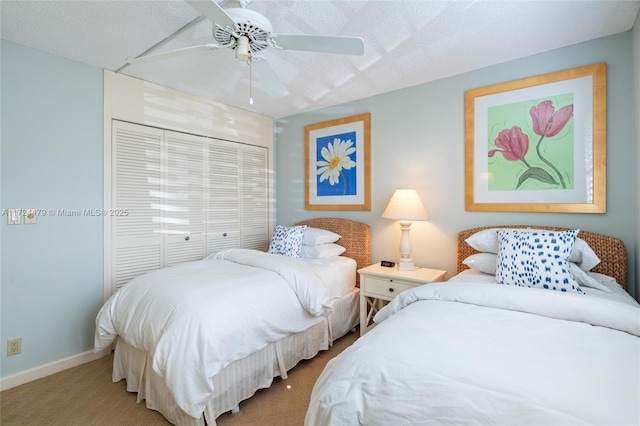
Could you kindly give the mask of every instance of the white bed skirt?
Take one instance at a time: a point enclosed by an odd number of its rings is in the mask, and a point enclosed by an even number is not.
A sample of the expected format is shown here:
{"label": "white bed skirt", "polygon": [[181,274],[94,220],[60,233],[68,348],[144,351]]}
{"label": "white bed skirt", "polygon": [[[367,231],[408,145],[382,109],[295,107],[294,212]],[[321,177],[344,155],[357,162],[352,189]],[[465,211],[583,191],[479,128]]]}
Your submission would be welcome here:
{"label": "white bed skirt", "polygon": [[214,379],[214,392],[201,417],[197,419],[188,415],[178,407],[164,381],[150,367],[151,363],[147,354],[118,339],[114,354],[113,373],[112,378],[114,382],[126,379],[128,392],[138,392],[138,402],[145,400],[147,408],[158,411],[170,422],[177,425],[204,425],[206,416],[207,425],[215,426],[215,418],[237,406],[240,402],[250,397],[259,389],[268,388],[276,376],[287,377],[287,371],[294,367],[300,360],[313,358],[319,351],[328,349],[335,339],[340,338],[359,323],[359,289],[355,288],[352,292],[334,302],[334,309],[328,318],[318,318],[318,322],[304,331],[290,335],[276,342],[270,344],[261,350],[231,364],[222,370]]}

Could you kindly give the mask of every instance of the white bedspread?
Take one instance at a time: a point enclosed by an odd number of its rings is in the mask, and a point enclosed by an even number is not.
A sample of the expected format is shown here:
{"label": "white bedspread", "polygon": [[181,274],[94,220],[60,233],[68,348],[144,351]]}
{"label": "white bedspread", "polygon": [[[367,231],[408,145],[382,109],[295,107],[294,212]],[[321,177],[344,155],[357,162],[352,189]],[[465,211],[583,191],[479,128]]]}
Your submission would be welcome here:
{"label": "white bedspread", "polygon": [[329,363],[315,384],[306,418],[306,425],[341,425],[510,424],[563,424],[640,425],[640,306],[619,299],[498,285],[478,282],[448,282],[428,285],[400,294],[376,315],[377,326]]}
{"label": "white bedspread", "polygon": [[150,354],[154,371],[164,378],[178,405],[191,416],[199,418],[213,390],[212,377],[228,364],[240,359],[289,334],[301,331],[320,320],[330,306],[330,295],[320,276],[306,264],[295,259],[251,250],[236,249],[223,251],[205,260],[185,263],[146,274],[133,280],[116,292],[103,306],[96,319],[95,351],[108,348],[118,334],[129,344]]}
{"label": "white bedspread", "polygon": [[355,260],[344,256],[332,256],[334,257],[319,259],[300,259],[314,269],[323,279],[327,285],[328,290],[333,299],[339,298],[348,294],[356,287],[356,277],[357,265]]}

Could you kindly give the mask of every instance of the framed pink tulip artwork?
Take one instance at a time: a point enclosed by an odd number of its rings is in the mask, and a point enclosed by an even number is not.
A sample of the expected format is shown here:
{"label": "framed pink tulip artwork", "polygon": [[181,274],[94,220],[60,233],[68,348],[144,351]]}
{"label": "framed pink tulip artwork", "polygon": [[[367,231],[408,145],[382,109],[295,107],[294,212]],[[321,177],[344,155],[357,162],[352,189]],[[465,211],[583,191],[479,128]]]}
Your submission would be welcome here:
{"label": "framed pink tulip artwork", "polygon": [[467,91],[465,95],[465,205],[467,211],[606,213],[606,62],[595,64]]}
{"label": "framed pink tulip artwork", "polygon": [[305,210],[336,210],[371,211],[370,180],[370,113],[357,115],[305,126]]}

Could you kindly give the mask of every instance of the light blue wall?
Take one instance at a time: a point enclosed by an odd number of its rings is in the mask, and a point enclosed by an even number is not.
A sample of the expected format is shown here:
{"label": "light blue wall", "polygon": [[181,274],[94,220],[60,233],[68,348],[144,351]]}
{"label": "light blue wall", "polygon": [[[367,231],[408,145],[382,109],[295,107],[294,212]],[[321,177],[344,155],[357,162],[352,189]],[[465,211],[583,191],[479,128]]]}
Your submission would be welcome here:
{"label": "light blue wall", "polygon": [[[291,224],[302,219],[329,215],[362,221],[372,225],[373,262],[396,256],[399,231],[396,224],[380,217],[395,187],[416,187],[426,205],[432,220],[412,225],[413,257],[417,264],[448,270],[450,275],[455,272],[455,236],[459,230],[477,226],[501,224],[532,224],[576,227],[619,237],[625,242],[629,255],[629,278],[635,277],[636,259],[636,194],[633,183],[636,176],[636,148],[634,128],[634,71],[632,59],[632,33],[626,32],[413,87],[363,99],[336,107],[319,110],[278,120],[276,131],[276,185],[277,224]],[[565,214],[466,212],[464,205],[464,94],[466,90],[604,61],[608,63],[607,105],[607,214]],[[372,212],[304,211],[304,125],[357,114],[371,112]],[[637,283],[630,284],[630,293],[640,295]]]}
{"label": "light blue wall", "polygon": [[[1,40],[0,88],[1,92],[0,208],[75,209],[102,208],[103,201],[103,70]],[[103,301],[103,224],[99,217],[55,217],[48,215],[39,217],[36,225],[8,225],[6,216],[0,218],[1,246],[0,323],[0,364],[3,377],[93,349],[93,340],[95,316]],[[22,354],[6,357],[6,340],[22,337]]]}

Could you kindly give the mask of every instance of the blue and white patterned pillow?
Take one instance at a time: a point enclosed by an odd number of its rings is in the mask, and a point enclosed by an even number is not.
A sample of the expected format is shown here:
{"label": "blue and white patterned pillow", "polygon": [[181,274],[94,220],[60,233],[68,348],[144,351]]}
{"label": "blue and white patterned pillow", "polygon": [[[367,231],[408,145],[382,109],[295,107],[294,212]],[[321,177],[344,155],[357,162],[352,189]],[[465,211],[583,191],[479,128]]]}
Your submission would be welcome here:
{"label": "blue and white patterned pillow", "polygon": [[279,225],[276,225],[272,240],[268,252],[274,254],[282,255],[294,258],[300,258],[300,254],[302,242],[304,236],[304,232],[307,227],[306,225],[288,227]]}
{"label": "blue and white patterned pillow", "polygon": [[498,284],[512,285],[553,290],[565,292],[575,292],[584,294],[570,271],[569,264],[570,255],[579,230],[576,229],[562,232],[552,231],[542,231],[538,232],[511,230],[497,230],[499,242],[496,267],[496,279]]}

